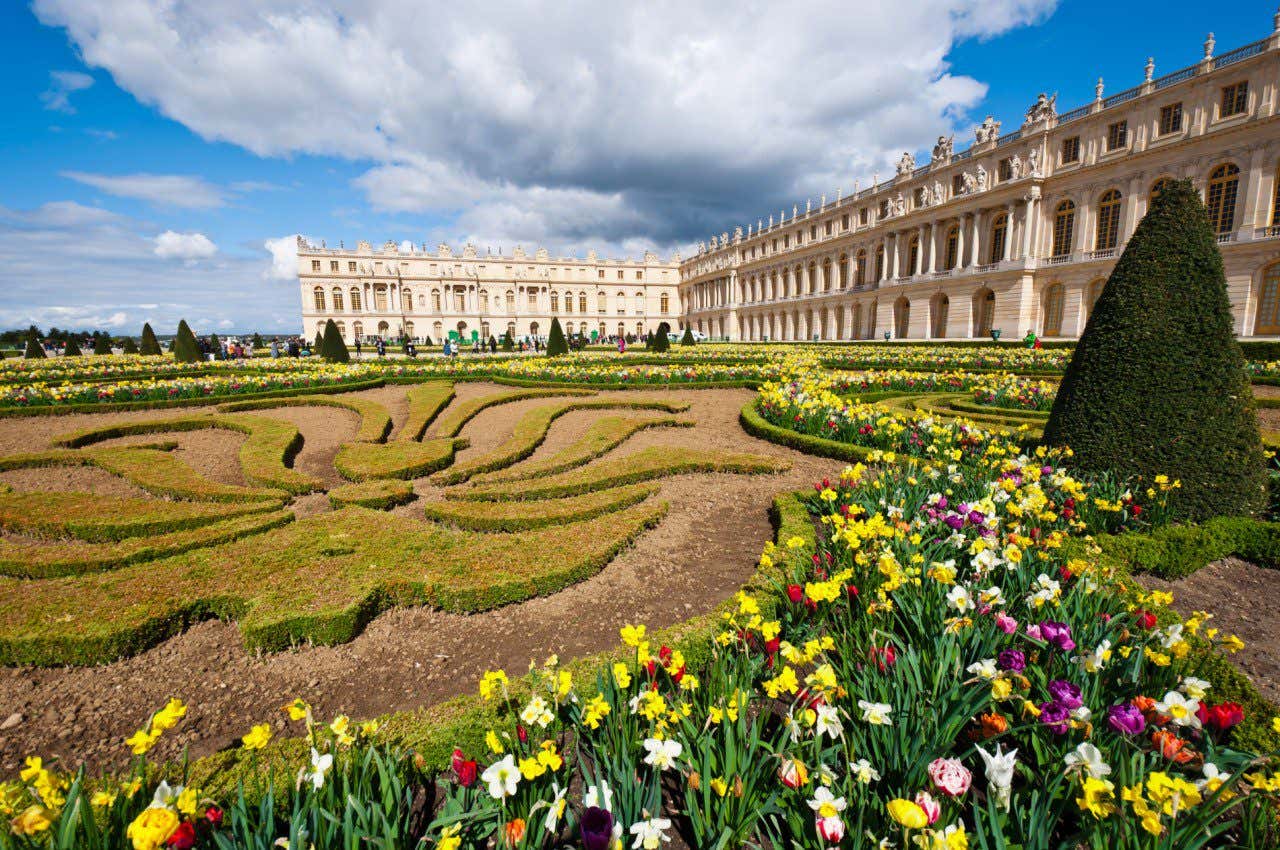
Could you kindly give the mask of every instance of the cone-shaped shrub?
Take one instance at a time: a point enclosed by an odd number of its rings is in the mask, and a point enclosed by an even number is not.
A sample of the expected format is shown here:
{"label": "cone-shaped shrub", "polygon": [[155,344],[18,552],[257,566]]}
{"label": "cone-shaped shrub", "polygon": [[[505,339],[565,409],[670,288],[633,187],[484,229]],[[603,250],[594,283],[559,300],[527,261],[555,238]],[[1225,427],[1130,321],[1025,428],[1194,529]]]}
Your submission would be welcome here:
{"label": "cone-shaped shrub", "polygon": [[64,356],[79,356],[83,354],[78,342],[74,336],[69,336],[64,349]]}
{"label": "cone-shaped shrub", "polygon": [[224,350],[220,340],[215,333],[210,336],[209,341],[209,348],[215,360],[221,360],[225,359]]}
{"label": "cone-shaped shrub", "polygon": [[184,318],[179,324],[172,348],[175,359],[180,362],[199,362],[201,358],[199,349],[194,335]]}
{"label": "cone-shaped shrub", "polygon": [[94,346],[94,355],[110,355],[113,353],[111,345],[111,339],[107,334],[102,334],[96,338]]}
{"label": "cone-shaped shrub", "polygon": [[29,334],[27,338],[26,346],[24,355],[25,359],[42,359],[47,357],[43,347],[35,334]]}
{"label": "cone-shaped shrub", "polygon": [[255,350],[263,348],[265,344],[263,339],[259,333],[255,332],[252,337],[251,344]]}
{"label": "cone-shaped shrub", "polygon": [[331,319],[326,322],[323,337],[317,351],[327,362],[342,363],[347,363],[350,359],[349,351],[335,322]]}
{"label": "cone-shaped shrub", "polygon": [[568,345],[562,329],[557,317],[553,317],[546,345],[546,354],[550,357],[559,356],[568,352]]}
{"label": "cone-shaped shrub", "polygon": [[503,334],[502,343],[502,350],[505,352],[510,352],[514,351],[514,342],[510,330]]}
{"label": "cone-shaped shrub", "polygon": [[128,336],[124,338],[122,345],[122,353],[126,355],[131,355],[139,353],[138,345],[134,342],[133,338]]}
{"label": "cone-shaped shrub", "polygon": [[323,336],[321,331],[317,331],[314,341],[313,348],[313,353],[317,354],[321,351],[323,343]]}
{"label": "cone-shaped shrub", "polygon": [[160,345],[149,323],[144,323],[141,336],[141,340],[140,353],[144,355],[157,355],[162,353]]}
{"label": "cone-shaped shrub", "polygon": [[691,331],[691,326],[686,326],[684,333],[681,339],[681,346],[694,346],[696,342]]}
{"label": "cone-shaped shrub", "polygon": [[652,350],[656,352],[665,352],[669,350],[670,344],[669,336],[670,332],[670,325],[666,322],[661,322],[656,332],[651,338],[652,346]]}
{"label": "cone-shaped shrub", "polygon": [[1134,233],[1097,302],[1065,374],[1045,430],[1045,442],[1072,448],[1075,468],[1151,480],[1160,473],[1182,482],[1173,504],[1182,518],[1200,520],[1217,515],[1252,514],[1267,505],[1263,457],[1251,388],[1243,368],[1243,355],[1235,338],[1222,261],[1203,203],[1189,181],[1178,181],[1161,192]]}

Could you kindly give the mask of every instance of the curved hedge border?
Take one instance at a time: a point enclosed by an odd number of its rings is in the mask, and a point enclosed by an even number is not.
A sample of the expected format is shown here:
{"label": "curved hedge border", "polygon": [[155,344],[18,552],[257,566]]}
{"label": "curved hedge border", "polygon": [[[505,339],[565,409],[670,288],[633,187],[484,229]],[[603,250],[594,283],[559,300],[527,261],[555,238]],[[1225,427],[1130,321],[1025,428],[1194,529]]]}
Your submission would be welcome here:
{"label": "curved hedge border", "polygon": [[109,570],[229,542],[273,529],[294,521],[295,516],[291,511],[282,510],[231,518],[199,527],[151,537],[133,537],[122,541],[106,543],[65,543],[0,541],[0,574],[21,579],[47,579]]}
{"label": "curved hedge border", "polygon": [[447,467],[454,462],[455,451],[468,445],[466,439],[440,438],[421,442],[395,441],[388,443],[345,443],[340,447],[334,460],[334,467],[342,477],[355,482],[363,482],[381,478],[410,479],[422,476]]}
{"label": "curved hedge border", "polygon": [[759,412],[759,397],[750,400],[740,409],[739,420],[744,431],[755,437],[808,454],[855,462],[866,460],[871,449],[853,444],[811,436],[778,426],[766,420]]}
{"label": "curved hedge border", "polygon": [[408,481],[393,479],[381,479],[339,486],[330,490],[327,495],[331,506],[337,509],[353,505],[378,510],[383,510],[411,501],[414,497],[413,487]]}
{"label": "curved hedge border", "polygon": [[0,408],[0,418],[18,418],[28,416],[55,416],[82,413],[100,413],[124,411],[209,406],[221,404],[231,399],[245,400],[292,397],[298,395],[342,393],[382,387],[387,382],[382,378],[347,383],[276,390],[266,392],[225,395],[215,395],[193,398],[152,400],[133,402],[112,402],[65,405],[46,405]]}
{"label": "curved hedge border", "polygon": [[171,501],[134,498],[109,498],[90,493],[41,491],[17,493],[0,490],[0,529],[45,539],[73,538],[92,543],[107,543],[144,535],[161,535],[186,530],[248,514],[260,513],[280,507],[281,503],[251,502],[247,504]]}
{"label": "curved hedge border", "polygon": [[1095,540],[1106,556],[1122,565],[1131,572],[1141,572],[1172,580],[1189,576],[1209,563],[1231,556],[1237,556],[1263,567],[1280,568],[1280,523],[1264,521],[1246,517],[1216,517],[1200,525],[1164,527],[1145,534],[1133,533],[1116,536],[1098,536]]}
{"label": "curved hedge border", "polygon": [[764,382],[750,379],[724,381],[643,383],[621,382],[560,382],[549,380],[534,380],[494,376],[479,379],[498,384],[519,387],[557,387],[598,391],[638,390],[669,391],[688,389],[724,389],[741,388],[755,390]]}
{"label": "curved hedge border", "polygon": [[361,419],[354,441],[376,443],[384,441],[392,426],[392,419],[385,406],[377,402],[362,398],[348,398],[320,395],[304,395],[291,397],[281,400],[259,399],[226,403],[219,407],[220,411],[229,413],[278,407],[307,406],[325,406],[345,409],[356,413]]}
{"label": "curved hedge border", "polygon": [[675,427],[690,428],[695,426],[695,422],[674,417],[643,418],[619,416],[608,416],[595,419],[580,438],[553,455],[540,461],[496,472],[479,475],[471,479],[477,483],[491,483],[520,481],[559,473],[584,465],[616,448],[640,430],[661,427]]}
{"label": "curved hedge border", "polygon": [[468,422],[482,411],[491,407],[528,399],[563,395],[578,396],[588,396],[594,393],[575,390],[564,392],[552,389],[532,389],[528,390],[503,391],[466,400],[444,414],[436,420],[430,429],[431,435],[435,437],[455,437]]}
{"label": "curved hedge border", "polygon": [[658,491],[658,485],[640,484],[554,499],[504,502],[445,501],[426,503],[422,508],[427,519],[474,531],[505,532],[516,532],[590,519],[640,503]]}
{"label": "curved hedge border", "polygon": [[429,381],[411,387],[407,392],[408,416],[396,439],[402,441],[419,441],[427,429],[441,412],[455,397],[454,385],[450,382]]}

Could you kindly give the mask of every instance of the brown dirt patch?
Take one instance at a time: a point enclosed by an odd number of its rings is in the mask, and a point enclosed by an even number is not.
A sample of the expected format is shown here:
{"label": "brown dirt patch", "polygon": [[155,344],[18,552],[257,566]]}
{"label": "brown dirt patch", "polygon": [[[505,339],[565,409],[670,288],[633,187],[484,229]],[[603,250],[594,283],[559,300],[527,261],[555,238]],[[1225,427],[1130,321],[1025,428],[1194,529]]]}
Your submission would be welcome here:
{"label": "brown dirt patch", "polygon": [[12,486],[16,491],[23,492],[51,491],[56,492],[91,492],[104,496],[128,498],[133,497],[147,497],[146,492],[121,478],[95,467],[51,467],[49,468],[23,469],[0,472],[0,482]]}
{"label": "brown dirt patch", "polygon": [[[454,615],[422,608],[398,609],[379,615],[357,639],[338,647],[315,647],[262,656],[247,653],[234,624],[206,622],[136,657],[95,668],[63,669],[0,669],[0,714],[21,713],[23,721],[0,737],[0,772],[12,773],[25,755],[59,756],[69,765],[84,759],[97,766],[118,765],[128,757],[120,743],[170,696],[181,696],[191,707],[188,717],[156,754],[175,758],[186,745],[196,757],[232,744],[251,724],[268,720],[284,728],[278,706],[299,695],[313,702],[322,717],[344,712],[360,718],[427,705],[473,689],[480,673],[496,666],[518,671],[554,652],[565,658],[616,646],[618,627],[633,621],[663,627],[709,610],[736,591],[753,570],[761,548],[771,532],[767,511],[775,493],[807,488],[817,479],[838,473],[842,463],[808,456],[746,436],[737,423],[738,410],[752,395],[743,389],[601,394],[627,400],[645,396],[689,401],[696,428],[643,431],[605,457],[622,457],[644,446],[686,445],[787,457],[794,464],[791,472],[769,476],[697,475],[665,479],[658,497],[671,503],[668,517],[594,577],[554,595],[476,615]],[[478,447],[497,445],[509,435],[520,410],[548,401],[541,399],[501,406],[478,416],[463,431]],[[587,415],[569,414],[554,424],[542,452],[555,451],[574,440],[591,420]],[[494,392],[494,385],[459,384],[461,399]],[[319,494],[295,503],[300,513],[325,510]],[[437,489],[419,479],[414,489],[428,495]],[[420,517],[413,502],[396,511]]]}
{"label": "brown dirt patch", "polygon": [[1236,558],[1228,558],[1210,564],[1188,577],[1175,581],[1167,581],[1146,574],[1137,578],[1144,587],[1173,592],[1175,609],[1185,617],[1196,611],[1206,611],[1214,615],[1209,624],[1227,634],[1236,634],[1245,642],[1245,648],[1232,657],[1233,662],[1248,675],[1264,697],[1273,702],[1280,703],[1280,645],[1275,637],[1280,633],[1280,582],[1277,570],[1260,567]]}

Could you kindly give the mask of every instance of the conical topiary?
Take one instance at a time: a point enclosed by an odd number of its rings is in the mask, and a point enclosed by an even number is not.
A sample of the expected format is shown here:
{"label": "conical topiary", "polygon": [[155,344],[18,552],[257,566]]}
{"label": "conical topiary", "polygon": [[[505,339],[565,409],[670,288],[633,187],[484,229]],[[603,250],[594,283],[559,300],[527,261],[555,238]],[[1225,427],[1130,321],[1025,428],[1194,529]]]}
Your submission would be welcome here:
{"label": "conical topiary", "polygon": [[47,357],[43,347],[37,335],[33,334],[29,334],[27,338],[26,346],[24,354],[25,359],[43,359]]}
{"label": "conical topiary", "polygon": [[141,340],[140,353],[144,355],[156,355],[163,354],[160,345],[149,323],[144,323],[141,336]]}
{"label": "conical topiary", "polygon": [[552,357],[562,355],[568,353],[568,345],[562,329],[557,317],[553,317],[546,344],[546,352],[547,356]]}
{"label": "conical topiary", "polygon": [[83,352],[74,336],[69,336],[64,348],[64,356],[81,356]]}
{"label": "conical topiary", "polygon": [[692,333],[691,326],[686,326],[681,341],[681,346],[694,346],[696,342]]}
{"label": "conical topiary", "polygon": [[652,350],[656,352],[665,352],[669,350],[670,344],[669,333],[670,335],[670,326],[666,321],[660,323],[656,332],[651,338]]}
{"label": "conical topiary", "polygon": [[323,332],[318,330],[314,339],[313,352],[317,354],[321,351],[323,343]]}
{"label": "conical topiary", "polygon": [[514,343],[511,332],[509,329],[503,336],[501,345],[504,352],[510,352],[514,351]]}
{"label": "conical topiary", "polygon": [[323,336],[316,351],[328,362],[347,363],[350,359],[349,351],[335,322],[331,319],[325,323]]}
{"label": "conical topiary", "polygon": [[172,348],[175,359],[179,362],[185,362],[192,363],[201,361],[200,352],[194,335],[184,318],[179,324]]}
{"label": "conical topiary", "polygon": [[135,355],[139,353],[139,349],[132,337],[125,336],[122,345],[122,353],[126,355]]}
{"label": "conical topiary", "polygon": [[1199,521],[1216,515],[1253,514],[1266,505],[1264,461],[1252,393],[1234,328],[1221,257],[1204,207],[1191,182],[1182,180],[1163,189],[1139,225],[1099,297],[1063,379],[1045,430],[1045,443],[1071,447],[1074,468],[1143,479],[1148,484],[1159,473],[1182,482],[1173,502],[1178,517]]}
{"label": "conical topiary", "polygon": [[220,339],[215,333],[210,336],[209,341],[209,351],[213,356],[213,360],[221,360],[225,359],[225,351]]}
{"label": "conical topiary", "polygon": [[251,344],[255,350],[263,348],[265,344],[263,339],[259,333],[255,332],[252,337]]}
{"label": "conical topiary", "polygon": [[110,335],[102,334],[96,338],[93,350],[95,355],[110,355],[113,353]]}

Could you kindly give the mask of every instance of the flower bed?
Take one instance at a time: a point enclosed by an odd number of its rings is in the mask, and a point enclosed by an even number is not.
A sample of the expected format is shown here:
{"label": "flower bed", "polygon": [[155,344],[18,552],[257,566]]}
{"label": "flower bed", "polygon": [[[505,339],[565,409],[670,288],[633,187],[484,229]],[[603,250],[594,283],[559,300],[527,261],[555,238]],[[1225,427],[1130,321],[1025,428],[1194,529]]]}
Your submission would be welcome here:
{"label": "flower bed", "polygon": [[980,405],[1023,411],[1036,411],[1047,412],[1052,408],[1057,392],[1057,385],[1043,380],[1034,380],[1005,374],[990,377],[973,387],[973,401]]}

